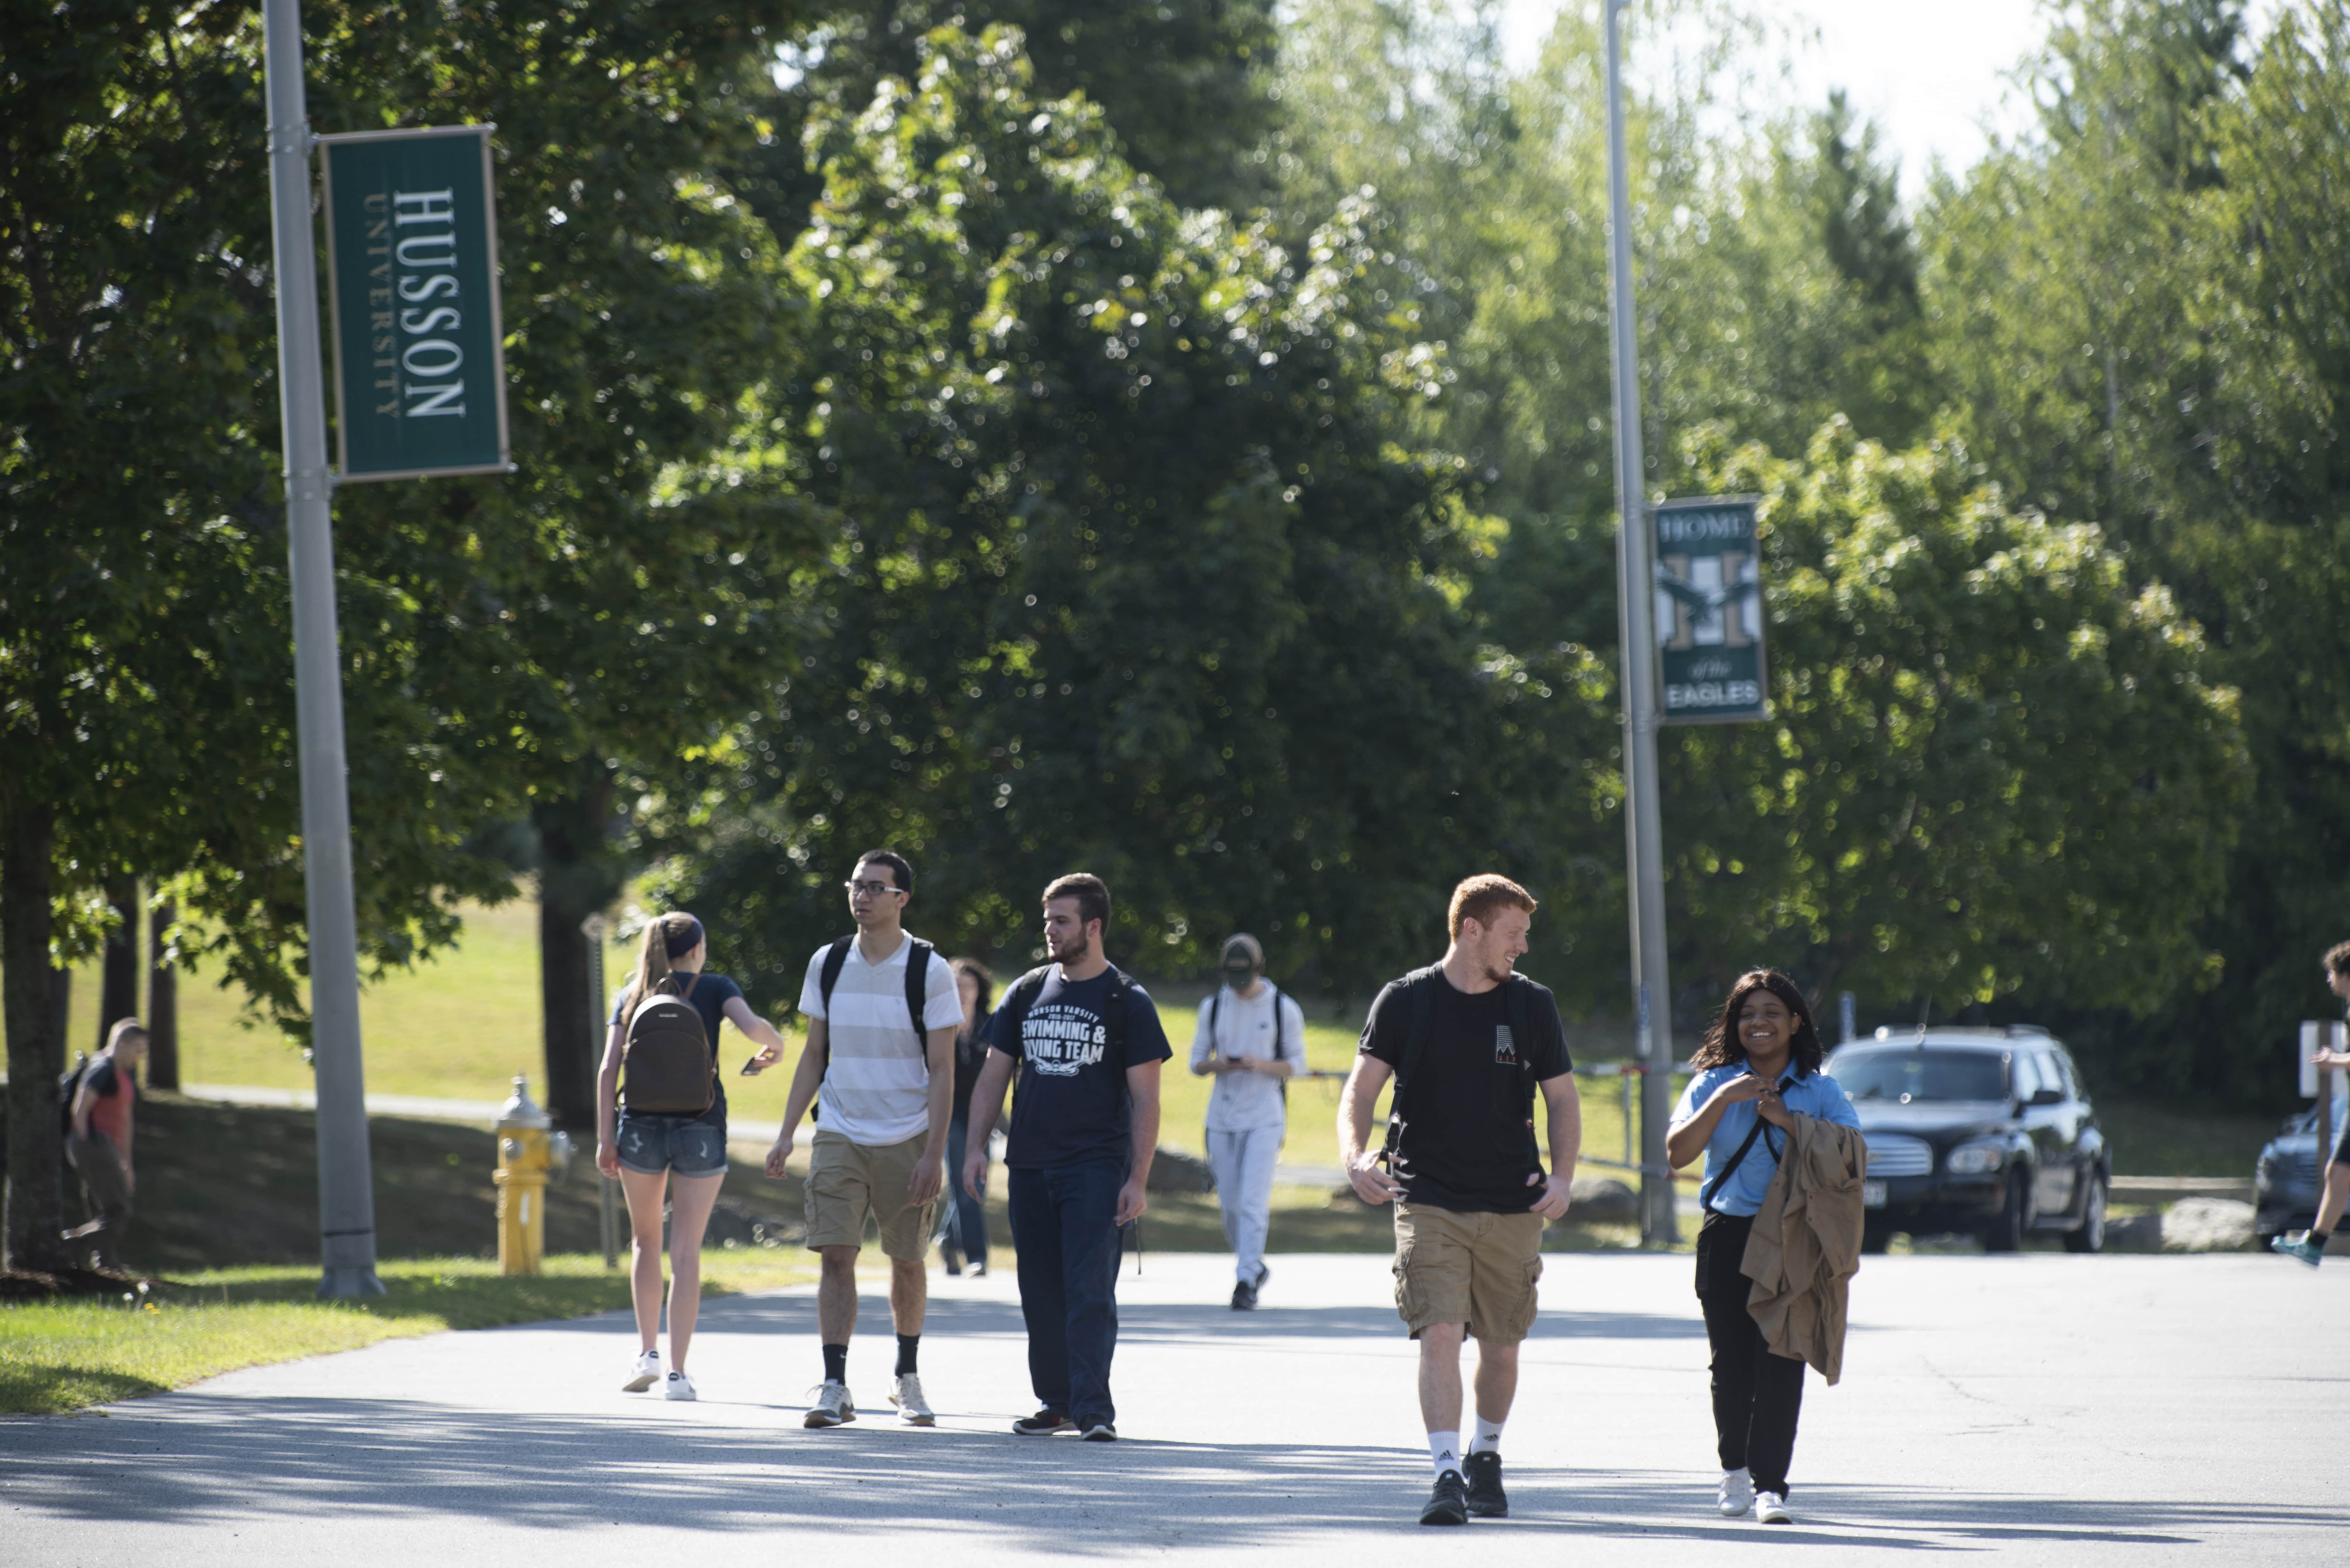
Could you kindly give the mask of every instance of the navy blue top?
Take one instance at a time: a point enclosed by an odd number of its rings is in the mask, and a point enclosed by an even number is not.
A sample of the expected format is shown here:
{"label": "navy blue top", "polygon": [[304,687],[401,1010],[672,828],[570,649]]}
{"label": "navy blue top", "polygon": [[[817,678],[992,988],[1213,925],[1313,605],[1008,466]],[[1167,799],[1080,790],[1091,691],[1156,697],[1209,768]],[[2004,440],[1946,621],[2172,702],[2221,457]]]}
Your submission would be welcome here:
{"label": "navy blue top", "polygon": [[[691,993],[683,999],[699,1012],[715,1063],[718,1057],[720,1028],[726,1002],[744,995],[737,984],[726,976],[703,972],[692,986]],[[722,1070],[713,1081],[713,1099],[710,1107],[699,1116],[691,1119],[724,1128],[726,1121],[727,1105]],[[625,1029],[637,1000],[630,995],[633,981],[617,995],[608,1023]],[[626,1115],[625,1101],[619,1108]],[[681,981],[694,978],[679,975]]]}
{"label": "navy blue top", "polygon": [[1131,1106],[1126,1074],[1128,1067],[1168,1059],[1172,1054],[1155,1005],[1142,987],[1129,981],[1123,1060],[1110,1060],[1106,1016],[1110,971],[1075,983],[1066,982],[1056,965],[1039,992],[1016,1040],[1003,1038],[1002,1009],[990,1021],[991,1047],[1015,1059],[1015,1088],[1006,1153],[1008,1168],[1045,1168],[1102,1158],[1127,1167],[1131,1154]]}

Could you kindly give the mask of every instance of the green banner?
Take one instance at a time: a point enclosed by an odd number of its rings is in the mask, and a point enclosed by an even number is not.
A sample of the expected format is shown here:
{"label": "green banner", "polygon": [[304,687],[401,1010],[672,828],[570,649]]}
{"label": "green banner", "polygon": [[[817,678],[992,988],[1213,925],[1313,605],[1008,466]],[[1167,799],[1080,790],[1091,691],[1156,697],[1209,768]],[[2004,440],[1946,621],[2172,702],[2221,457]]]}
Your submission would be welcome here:
{"label": "green banner", "polygon": [[1655,606],[1661,702],[1659,717],[1666,723],[1762,720],[1768,716],[1762,611],[1755,523],[1757,497],[1723,497],[1668,501],[1653,508]]}
{"label": "green banner", "polygon": [[464,126],[320,137],[328,235],[341,479],[345,481],[510,471],[488,126]]}

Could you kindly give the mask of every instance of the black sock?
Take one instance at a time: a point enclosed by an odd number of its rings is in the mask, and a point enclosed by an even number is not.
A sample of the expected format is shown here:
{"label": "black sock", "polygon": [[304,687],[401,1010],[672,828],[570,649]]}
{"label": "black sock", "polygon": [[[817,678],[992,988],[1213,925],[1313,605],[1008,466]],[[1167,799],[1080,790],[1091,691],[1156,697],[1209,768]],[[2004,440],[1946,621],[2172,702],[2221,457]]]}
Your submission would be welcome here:
{"label": "black sock", "polygon": [[826,1381],[845,1384],[847,1346],[844,1345],[825,1344],[822,1347],[825,1367]]}
{"label": "black sock", "polygon": [[920,1334],[901,1334],[897,1335],[898,1354],[896,1372],[899,1376],[917,1373],[917,1360]]}
{"label": "black sock", "polygon": [[2312,1228],[2307,1234],[2308,1241],[2322,1250],[2330,1241],[2331,1232]]}

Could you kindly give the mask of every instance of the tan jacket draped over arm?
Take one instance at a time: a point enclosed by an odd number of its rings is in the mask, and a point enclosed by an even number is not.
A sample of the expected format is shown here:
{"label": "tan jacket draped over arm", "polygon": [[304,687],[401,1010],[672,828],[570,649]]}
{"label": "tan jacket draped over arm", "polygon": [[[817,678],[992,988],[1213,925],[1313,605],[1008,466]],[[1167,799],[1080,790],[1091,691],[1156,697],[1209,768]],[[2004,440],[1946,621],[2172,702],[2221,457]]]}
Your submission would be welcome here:
{"label": "tan jacket draped over arm", "polygon": [[1857,1272],[1863,1225],[1862,1191],[1866,1162],[1866,1144],[1858,1130],[1794,1113],[1786,1147],[1756,1215],[1741,1269],[1754,1282],[1748,1305],[1772,1353],[1807,1362],[1833,1386],[1839,1380],[1846,1325],[1848,1281]]}

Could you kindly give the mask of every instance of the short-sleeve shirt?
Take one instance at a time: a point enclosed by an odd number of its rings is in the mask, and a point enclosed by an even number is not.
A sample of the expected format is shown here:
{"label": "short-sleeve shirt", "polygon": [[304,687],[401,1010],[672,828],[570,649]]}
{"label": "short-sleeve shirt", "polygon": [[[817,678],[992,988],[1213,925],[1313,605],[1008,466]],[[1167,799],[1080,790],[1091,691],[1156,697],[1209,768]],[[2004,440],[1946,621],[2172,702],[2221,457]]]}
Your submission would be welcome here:
{"label": "short-sleeve shirt", "polygon": [[[1542,1194],[1527,1179],[1540,1173],[1528,1125],[1536,1085],[1573,1070],[1555,998],[1535,983],[1525,1012],[1530,1041],[1514,1040],[1504,986],[1472,994],[1462,992],[1438,969],[1427,982],[1434,984],[1422,1054],[1409,1095],[1391,1170],[1410,1203],[1460,1211],[1514,1213],[1530,1210]],[[1400,1068],[1412,1005],[1405,981],[1389,983],[1373,1003],[1357,1052]]]}
{"label": "short-sleeve shirt", "polygon": [[991,1046],[1015,1060],[1015,1089],[1006,1153],[1008,1168],[1049,1168],[1102,1159],[1126,1167],[1130,1161],[1132,1108],[1126,1074],[1129,1067],[1167,1060],[1172,1054],[1154,1003],[1141,986],[1129,981],[1123,1057],[1112,1055],[1107,1022],[1110,971],[1076,983],[1066,981],[1055,965],[1014,1039],[1007,1011],[998,1011],[992,1022]]}
{"label": "short-sleeve shirt", "polygon": [[[737,984],[726,976],[704,972],[696,977],[679,976],[680,980],[694,979],[691,993],[683,998],[699,1014],[715,1063],[718,1057],[720,1027],[726,1002],[744,995]],[[722,1072],[713,1079],[713,1098],[711,1106],[694,1120],[724,1128],[727,1106]],[[632,982],[617,995],[608,1023],[625,1029],[635,1006]]]}
{"label": "short-sleeve shirt", "polygon": [[95,1060],[82,1079],[92,1099],[88,1122],[92,1134],[108,1137],[120,1150],[127,1145],[129,1120],[137,1092],[135,1079],[131,1074],[120,1070],[112,1055],[104,1055]]}
{"label": "short-sleeve shirt", "polygon": [[[1243,999],[1226,985],[1201,1002],[1190,1059],[1193,1071],[1201,1070],[1211,1054],[1226,1058],[1283,1058],[1301,1072],[1305,1066],[1303,1012],[1297,1002],[1263,981],[1257,996]],[[1286,1108],[1282,1080],[1252,1072],[1222,1074],[1214,1079],[1204,1123],[1207,1131],[1236,1132],[1286,1126]]]}
{"label": "short-sleeve shirt", "polygon": [[[1716,1181],[1760,1118],[1756,1101],[1743,1101],[1727,1106],[1706,1147],[1700,1195],[1721,1213],[1743,1218],[1758,1212],[1784,1147],[1784,1134],[1767,1124],[1726,1180]],[[1835,1078],[1822,1073],[1804,1073],[1792,1064],[1780,1079],[1783,1104],[1789,1111],[1858,1130],[1860,1122],[1847,1095]],[[1743,1062],[1707,1069],[1690,1079],[1669,1119],[1677,1125],[1694,1116],[1723,1085],[1747,1074]]]}
{"label": "short-sleeve shirt", "polygon": [[809,961],[798,1005],[803,1016],[827,1023],[828,1055],[818,1103],[820,1127],[866,1147],[886,1147],[924,1134],[929,1128],[926,1033],[932,1029],[960,1028],[963,1021],[959,991],[950,964],[933,950],[930,954],[920,1034],[906,1002],[906,966],[914,943],[903,935],[895,950],[878,964],[867,962],[858,942],[851,940],[827,1009],[820,980],[829,945],[818,949]]}

